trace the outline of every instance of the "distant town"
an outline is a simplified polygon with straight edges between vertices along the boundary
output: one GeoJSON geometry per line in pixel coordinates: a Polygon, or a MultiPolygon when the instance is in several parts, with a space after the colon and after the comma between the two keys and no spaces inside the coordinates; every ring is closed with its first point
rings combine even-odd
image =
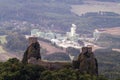
{"type": "Polygon", "coordinates": [[[75,24],[72,24],[69,32],[66,32],[66,34],[62,34],[54,32],[50,31],[52,30],[48,31],[42,31],[38,29],[32,29],[31,31],[31,35],[32,37],[36,37],[40,38],[38,37],[49,40],[49,42],[50,40],[52,44],[55,44],[60,47],[65,48],[71,47],[80,49],[82,47],[89,46],[93,47],[98,46],[93,43],[98,40],[101,33],[99,30],[95,29],[93,33],[93,37],[88,37],[79,35],[76,31],[77,27],[75,24]]]}

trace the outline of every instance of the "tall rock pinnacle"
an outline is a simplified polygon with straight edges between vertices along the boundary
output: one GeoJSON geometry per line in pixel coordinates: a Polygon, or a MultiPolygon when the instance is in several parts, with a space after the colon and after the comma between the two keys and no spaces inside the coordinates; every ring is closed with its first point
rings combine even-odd
{"type": "Polygon", "coordinates": [[[36,37],[30,37],[29,40],[30,45],[29,46],[25,52],[24,53],[22,61],[24,63],[28,63],[28,60],[32,57],[36,59],[36,60],[41,59],[40,50],[40,46],[39,42],[38,42],[36,37]]]}

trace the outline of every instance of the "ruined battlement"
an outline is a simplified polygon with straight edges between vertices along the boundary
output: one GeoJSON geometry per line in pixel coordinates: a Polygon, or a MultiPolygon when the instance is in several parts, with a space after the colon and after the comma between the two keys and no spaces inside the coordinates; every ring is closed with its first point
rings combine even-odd
{"type": "Polygon", "coordinates": [[[91,53],[92,51],[92,47],[90,46],[86,47],[82,47],[81,51],[82,49],[81,53],[86,53],[87,52],[91,53]]]}
{"type": "Polygon", "coordinates": [[[36,43],[38,39],[36,38],[38,37],[29,37],[28,41],[29,39],[29,45],[33,44],[31,43],[36,43]]]}

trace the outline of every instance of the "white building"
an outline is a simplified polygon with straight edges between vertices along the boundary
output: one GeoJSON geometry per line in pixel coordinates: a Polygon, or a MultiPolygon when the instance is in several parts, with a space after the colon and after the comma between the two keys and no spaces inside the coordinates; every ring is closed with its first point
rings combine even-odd
{"type": "Polygon", "coordinates": [[[35,36],[38,37],[37,33],[39,32],[39,29],[35,29],[31,30],[31,36],[35,36]]]}
{"type": "Polygon", "coordinates": [[[71,31],[66,33],[68,39],[73,40],[79,39],[78,38],[79,35],[76,33],[76,28],[77,28],[75,24],[72,24],[72,26],[70,30],[71,31]]]}
{"type": "Polygon", "coordinates": [[[76,25],[74,24],[72,24],[70,35],[72,37],[76,35],[76,25]]]}
{"type": "Polygon", "coordinates": [[[94,41],[97,41],[99,39],[100,35],[100,33],[98,29],[95,29],[93,33],[94,41]]]}

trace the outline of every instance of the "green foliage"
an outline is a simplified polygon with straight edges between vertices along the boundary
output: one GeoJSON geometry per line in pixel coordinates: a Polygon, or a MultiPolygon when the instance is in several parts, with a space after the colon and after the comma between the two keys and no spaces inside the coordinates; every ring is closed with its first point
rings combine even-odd
{"type": "Polygon", "coordinates": [[[41,80],[91,80],[89,79],[91,78],[89,74],[88,76],[90,77],[85,76],[86,75],[81,75],[79,72],[72,69],[60,69],[62,70],[52,71],[46,71],[42,73],[42,77],[45,77],[41,80]]]}
{"type": "Polygon", "coordinates": [[[109,80],[103,76],[98,76],[98,80],[109,80]]]}
{"type": "Polygon", "coordinates": [[[22,64],[18,59],[14,58],[12,59],[10,59],[6,62],[0,64],[0,80],[38,80],[38,77],[39,79],[41,72],[45,69],[43,67],[36,65],[27,64],[27,65],[22,64]]]}
{"type": "Polygon", "coordinates": [[[48,70],[44,71],[41,75],[41,80],[43,79],[44,80],[53,80],[52,77],[53,79],[52,72],[48,70]]]}
{"type": "Polygon", "coordinates": [[[66,68],[58,70],[52,70],[54,71],[48,70],[46,69],[41,66],[36,65],[28,64],[25,65],[21,63],[18,59],[14,58],[12,58],[5,62],[0,62],[0,80],[108,80],[105,77],[101,76],[92,76],[88,74],[85,74],[83,75],[79,73],[79,70],[75,70],[71,68],[66,68]]]}

